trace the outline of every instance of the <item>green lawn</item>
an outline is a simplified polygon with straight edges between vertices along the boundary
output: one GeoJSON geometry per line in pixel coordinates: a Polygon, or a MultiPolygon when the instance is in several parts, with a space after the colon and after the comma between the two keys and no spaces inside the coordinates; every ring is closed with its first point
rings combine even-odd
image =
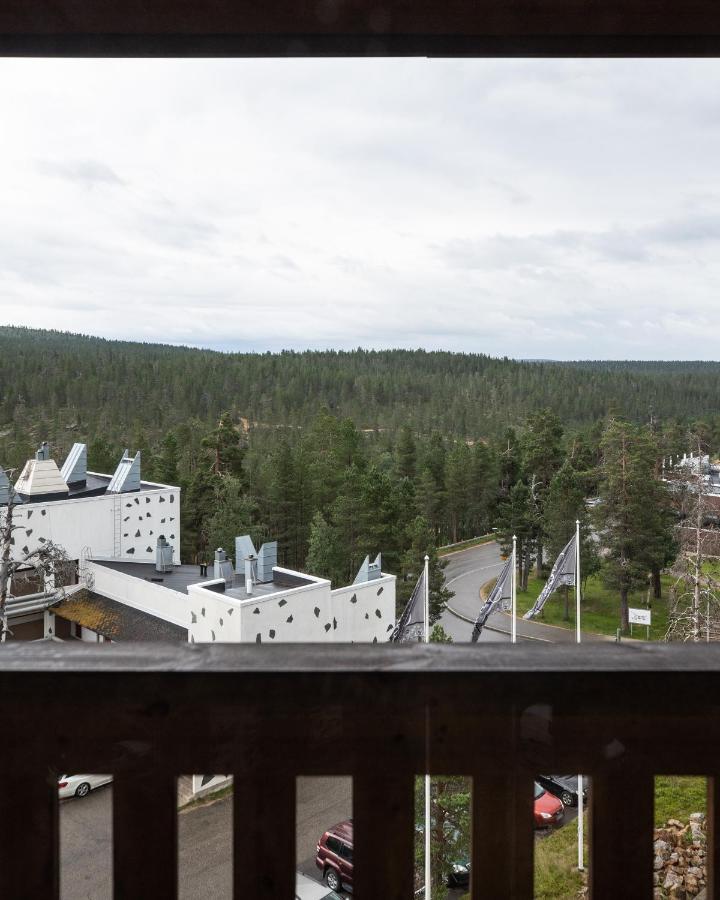
{"type": "Polygon", "coordinates": [[[437,548],[440,556],[450,555],[450,554],[488,543],[496,540],[498,536],[494,533],[489,534],[466,540],[456,544],[443,545],[437,548]]]}
{"type": "Polygon", "coordinates": [[[655,780],[655,825],[662,825],[670,818],[676,818],[686,823],[691,813],[698,812],[706,813],[706,779],[702,777],[678,776],[658,776],[655,780]]]}
{"type": "MultiPolygon", "coordinates": [[[[583,630],[614,636],[620,624],[619,613],[619,597],[616,591],[612,591],[604,586],[599,576],[594,576],[588,579],[583,592],[581,614],[583,630]]],[[[570,604],[569,621],[563,619],[564,605],[562,588],[550,596],[540,616],[536,617],[536,621],[575,629],[575,606],[574,587],[569,589],[570,604]]],[[[673,580],[672,576],[662,576],[663,600],[652,601],[652,625],[650,629],[650,640],[663,640],[667,627],[667,597],[673,580]]],[[[518,591],[518,610],[520,616],[531,608],[545,584],[545,579],[530,578],[527,592],[518,591]]],[[[630,596],[629,601],[631,607],[646,608],[647,590],[630,596]]],[[[646,631],[645,626],[633,626],[633,637],[645,639],[646,631]]]]}

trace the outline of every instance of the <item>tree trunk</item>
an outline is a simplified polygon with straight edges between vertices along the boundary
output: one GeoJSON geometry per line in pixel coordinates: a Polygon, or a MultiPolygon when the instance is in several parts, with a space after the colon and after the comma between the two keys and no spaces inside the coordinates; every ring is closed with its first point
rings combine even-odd
{"type": "Polygon", "coordinates": [[[652,575],[653,595],[654,599],[658,600],[662,598],[662,588],[660,566],[654,566],[652,570],[652,575]]]}
{"type": "Polygon", "coordinates": [[[628,594],[628,586],[623,586],[620,590],[620,617],[621,629],[623,633],[627,633],[629,630],[629,617],[628,594]]]}
{"type": "Polygon", "coordinates": [[[537,578],[543,577],[542,576],[543,546],[542,541],[538,539],[537,546],[536,573],[537,578]]]}

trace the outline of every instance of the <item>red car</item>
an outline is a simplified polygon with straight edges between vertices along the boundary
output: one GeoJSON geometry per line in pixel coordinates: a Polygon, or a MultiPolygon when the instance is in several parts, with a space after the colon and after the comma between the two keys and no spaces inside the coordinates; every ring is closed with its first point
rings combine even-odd
{"type": "Polygon", "coordinates": [[[564,814],[564,805],[560,800],[548,792],[539,784],[535,781],[534,786],[534,823],[536,828],[540,828],[549,827],[557,824],[562,821],[564,814]]]}
{"type": "Polygon", "coordinates": [[[321,871],[324,879],[331,891],[340,891],[344,886],[352,889],[353,881],[353,820],[347,820],[333,826],[324,833],[317,845],[316,864],[321,871]]]}

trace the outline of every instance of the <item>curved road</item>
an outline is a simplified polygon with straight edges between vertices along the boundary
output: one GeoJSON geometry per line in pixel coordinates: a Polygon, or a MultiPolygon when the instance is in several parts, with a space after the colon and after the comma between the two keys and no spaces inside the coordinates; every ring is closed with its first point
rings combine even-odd
{"type": "MultiPolygon", "coordinates": [[[[457,642],[467,642],[471,640],[472,626],[480,607],[479,591],[482,585],[499,574],[503,565],[498,544],[493,541],[488,543],[446,555],[448,565],[445,571],[446,584],[455,594],[448,604],[448,608],[441,617],[440,622],[447,633],[457,642]]],[[[558,643],[575,642],[575,629],[544,624],[540,622],[518,619],[517,628],[518,640],[528,640],[558,643]]],[[[510,616],[502,612],[494,612],[480,635],[480,642],[510,641],[510,616]]],[[[583,632],[583,641],[613,641],[612,637],[583,632]]]]}

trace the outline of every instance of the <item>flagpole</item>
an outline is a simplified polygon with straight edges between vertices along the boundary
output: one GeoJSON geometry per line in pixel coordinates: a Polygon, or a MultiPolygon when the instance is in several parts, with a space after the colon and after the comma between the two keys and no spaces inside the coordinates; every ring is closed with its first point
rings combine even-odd
{"type": "Polygon", "coordinates": [[[512,569],[511,592],[511,643],[517,643],[517,629],[516,625],[517,609],[517,596],[516,583],[517,561],[517,538],[513,534],[512,553],[512,569]]]}
{"type": "MultiPolygon", "coordinates": [[[[581,572],[580,568],[581,556],[580,529],[580,522],[579,518],[576,522],[576,556],[575,575],[576,597],[576,643],[581,644],[581,572]]],[[[584,871],[584,816],[583,793],[583,774],[578,774],[577,794],[578,798],[578,871],[584,871]]]]}
{"type": "MultiPolygon", "coordinates": [[[[426,773],[425,780],[425,891],[424,900],[431,900],[431,782],[430,775],[426,773]]],[[[430,634],[430,628],[429,617],[430,613],[429,602],[429,557],[426,553],[424,563],[424,642],[429,644],[430,634]]]]}

